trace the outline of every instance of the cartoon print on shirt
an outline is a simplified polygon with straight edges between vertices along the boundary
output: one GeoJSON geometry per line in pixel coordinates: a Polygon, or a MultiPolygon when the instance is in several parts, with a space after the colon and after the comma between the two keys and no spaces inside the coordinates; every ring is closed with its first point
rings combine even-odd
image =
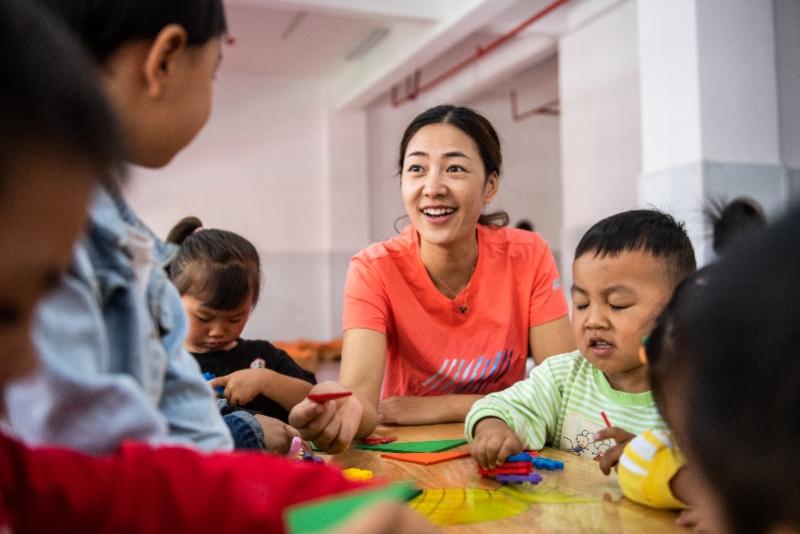
{"type": "Polygon", "coordinates": [[[266,363],[264,359],[262,358],[255,358],[250,364],[250,368],[257,369],[265,369],[266,367],[266,363]]]}
{"type": "Polygon", "coordinates": [[[569,412],[565,416],[559,448],[575,454],[579,456],[586,456],[593,459],[598,459],[606,451],[613,446],[614,442],[610,439],[598,441],[594,440],[594,434],[604,427],[603,423],[599,423],[588,419],[580,414],[569,412]]]}

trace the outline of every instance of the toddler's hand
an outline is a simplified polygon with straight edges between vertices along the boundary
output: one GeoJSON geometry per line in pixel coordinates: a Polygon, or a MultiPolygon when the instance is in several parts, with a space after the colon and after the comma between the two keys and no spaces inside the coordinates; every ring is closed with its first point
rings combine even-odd
{"type": "Polygon", "coordinates": [[[523,444],[514,431],[503,421],[497,418],[489,417],[479,421],[474,429],[474,437],[471,447],[471,454],[479,464],[485,468],[493,468],[503,464],[508,456],[520,453],[523,449],[523,444]]]}
{"type": "MultiPolygon", "coordinates": [[[[319,404],[307,398],[295,406],[291,411],[289,417],[289,423],[300,432],[301,437],[305,440],[313,441],[316,446],[326,452],[333,454],[342,452],[349,447],[359,427],[364,407],[355,395],[346,397],[332,400],[319,404]]],[[[310,394],[315,394],[339,392],[346,390],[336,382],[322,382],[311,389],[310,394]]]]}
{"type": "Polygon", "coordinates": [[[280,455],[285,455],[288,453],[293,437],[299,436],[299,432],[295,429],[279,420],[274,418],[258,414],[254,416],[261,426],[264,433],[264,441],[268,451],[280,455]]]}
{"type": "Polygon", "coordinates": [[[594,437],[596,442],[608,439],[615,439],[616,445],[607,450],[600,458],[599,463],[601,469],[604,474],[608,475],[613,467],[617,465],[627,443],[634,439],[636,435],[617,427],[605,428],[597,432],[594,437]]]}
{"type": "Polygon", "coordinates": [[[270,370],[261,368],[256,368],[239,370],[227,375],[215,378],[209,382],[212,388],[219,386],[225,387],[224,396],[231,405],[240,406],[247,404],[264,391],[266,382],[269,378],[270,370]]]}

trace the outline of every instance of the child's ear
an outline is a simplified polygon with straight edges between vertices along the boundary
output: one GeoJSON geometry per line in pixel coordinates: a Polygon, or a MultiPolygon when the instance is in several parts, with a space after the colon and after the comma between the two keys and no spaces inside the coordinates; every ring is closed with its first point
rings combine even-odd
{"type": "Polygon", "coordinates": [[[497,193],[499,189],[499,176],[497,172],[493,172],[489,177],[485,185],[484,200],[484,204],[489,204],[493,200],[497,193]]]}
{"type": "Polygon", "coordinates": [[[147,94],[151,97],[157,98],[163,94],[166,82],[174,71],[176,59],[180,57],[185,52],[188,45],[188,37],[184,28],[176,24],[169,24],[162,29],[153,41],[145,59],[144,72],[147,94]]]}

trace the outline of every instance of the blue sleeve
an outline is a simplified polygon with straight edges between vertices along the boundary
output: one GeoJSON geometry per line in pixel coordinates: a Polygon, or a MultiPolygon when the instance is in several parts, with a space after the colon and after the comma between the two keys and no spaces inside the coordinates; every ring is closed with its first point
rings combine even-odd
{"type": "Polygon", "coordinates": [[[234,444],[234,448],[238,450],[266,450],[263,429],[256,419],[254,415],[244,410],[237,410],[227,414],[223,417],[233,438],[234,444]]]}
{"type": "Polygon", "coordinates": [[[105,332],[96,326],[102,319],[91,290],[74,277],[70,277],[41,304],[35,324],[34,339],[40,358],[40,367],[32,377],[11,383],[5,390],[6,415],[12,431],[25,441],[34,444],[56,444],[93,453],[113,452],[123,440],[158,442],[167,440],[167,425],[153,404],[143,393],[140,386],[129,375],[108,373],[102,354],[109,350],[105,332]]]}
{"type": "MultiPolygon", "coordinates": [[[[95,277],[87,252],[79,247],[74,270],[40,306],[34,330],[34,342],[40,354],[41,366],[34,376],[11,385],[5,393],[8,420],[13,432],[27,442],[59,444],[93,453],[113,452],[125,439],[154,443],[181,443],[207,450],[228,450],[232,448],[231,436],[216,408],[210,389],[202,377],[195,361],[181,348],[180,335],[160,337],[154,331],[150,311],[138,293],[121,289],[106,293],[125,302],[125,314],[112,306],[101,306],[101,286],[115,281],[95,277]]],[[[181,306],[175,290],[175,300],[168,307],[181,306]]]]}

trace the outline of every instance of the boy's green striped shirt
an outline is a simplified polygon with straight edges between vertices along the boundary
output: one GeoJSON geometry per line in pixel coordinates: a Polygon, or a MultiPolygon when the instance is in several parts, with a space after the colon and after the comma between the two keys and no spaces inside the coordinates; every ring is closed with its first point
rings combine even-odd
{"type": "Polygon", "coordinates": [[[540,449],[547,445],[589,456],[599,456],[612,445],[609,441],[595,442],[592,434],[605,427],[600,411],[604,411],[614,425],[637,435],[647,429],[665,429],[666,425],[658,412],[650,392],[628,393],[612,389],[603,373],[589,363],[578,351],[548,358],[532,370],[529,377],[502,391],[488,395],[475,403],[466,418],[465,433],[471,442],[475,425],[481,418],[492,417],[502,419],[518,434],[527,449],[540,449]]]}

